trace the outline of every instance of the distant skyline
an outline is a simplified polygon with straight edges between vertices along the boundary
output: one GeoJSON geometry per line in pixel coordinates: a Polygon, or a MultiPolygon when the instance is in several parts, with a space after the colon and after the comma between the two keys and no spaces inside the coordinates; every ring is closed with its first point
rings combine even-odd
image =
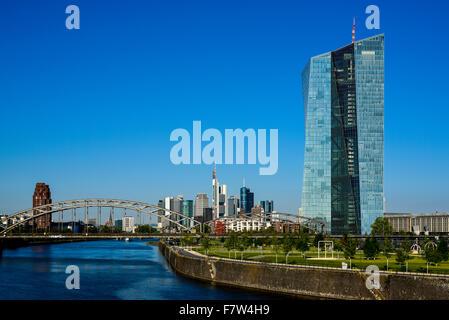
{"type": "Polygon", "coordinates": [[[0,5],[0,36],[2,40],[0,86],[0,213],[10,213],[32,207],[32,197],[36,181],[50,184],[53,201],[98,197],[134,200],[155,204],[164,197],[182,194],[193,201],[197,193],[207,193],[211,199],[213,165],[173,165],[170,161],[170,132],[177,128],[191,129],[192,121],[201,120],[204,128],[215,128],[223,132],[227,128],[279,129],[279,168],[274,176],[259,176],[259,165],[216,165],[219,182],[228,185],[228,195],[238,195],[244,180],[255,196],[255,203],[267,199],[274,200],[276,211],[296,213],[300,206],[304,149],[304,119],[301,72],[311,56],[337,49],[351,43],[353,16],[356,20],[356,40],[381,33],[385,33],[385,143],[384,184],[387,212],[409,212],[414,213],[449,212],[449,131],[447,125],[449,110],[447,101],[449,62],[449,35],[446,19],[449,3],[440,1],[370,1],[350,0],[343,3],[320,0],[304,3],[297,1],[136,1],[76,1],[81,13],[81,30],[66,30],[65,25],[65,7],[71,3],[4,0],[0,5]],[[365,29],[365,7],[375,3],[380,9],[380,30],[365,29]]]}

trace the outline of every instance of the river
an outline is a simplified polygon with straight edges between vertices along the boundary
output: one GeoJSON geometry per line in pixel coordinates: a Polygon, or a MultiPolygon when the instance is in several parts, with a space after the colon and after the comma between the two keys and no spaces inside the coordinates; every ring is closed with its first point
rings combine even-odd
{"type": "Polygon", "coordinates": [[[146,241],[135,240],[130,242],[111,240],[44,245],[24,247],[16,249],[5,249],[0,260],[0,299],[108,299],[149,299],[153,300],[204,299],[272,299],[277,297],[260,293],[225,287],[199,282],[176,275],[168,265],[156,246],[148,246],[146,241]],[[80,273],[80,289],[67,290],[65,282],[69,275],[64,272],[69,265],[75,265],[79,267],[80,273]]]}

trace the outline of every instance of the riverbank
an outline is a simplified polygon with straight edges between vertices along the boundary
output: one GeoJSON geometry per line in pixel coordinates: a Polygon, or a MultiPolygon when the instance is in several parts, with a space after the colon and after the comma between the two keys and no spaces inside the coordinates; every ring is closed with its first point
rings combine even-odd
{"type": "Polygon", "coordinates": [[[282,264],[242,261],[230,259],[209,257],[167,245],[164,241],[160,241],[159,247],[163,255],[174,270],[183,276],[195,279],[223,285],[265,291],[274,293],[317,298],[355,300],[353,299],[372,300],[384,300],[415,299],[419,300],[444,299],[449,299],[449,276],[439,276],[393,273],[379,273],[380,289],[373,288],[368,289],[366,284],[368,275],[358,270],[345,270],[336,268],[297,266],[282,264]]]}
{"type": "Polygon", "coordinates": [[[0,254],[3,249],[14,249],[22,247],[41,245],[50,244],[55,244],[75,242],[86,241],[97,241],[100,239],[94,239],[84,238],[86,239],[78,238],[22,238],[5,238],[0,240],[0,254]]]}

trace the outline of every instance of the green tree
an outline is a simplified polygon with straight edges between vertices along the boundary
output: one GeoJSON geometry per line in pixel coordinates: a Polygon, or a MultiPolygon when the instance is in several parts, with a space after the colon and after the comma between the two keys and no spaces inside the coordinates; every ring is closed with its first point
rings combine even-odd
{"type": "Polygon", "coordinates": [[[436,247],[431,246],[427,246],[424,250],[424,256],[426,261],[431,264],[435,264],[436,265],[442,261],[442,258],[436,247]]]}
{"type": "Polygon", "coordinates": [[[401,265],[403,265],[408,258],[408,254],[406,254],[403,248],[398,248],[396,251],[396,262],[400,264],[401,265]]]}
{"type": "Polygon", "coordinates": [[[388,260],[391,255],[391,254],[394,250],[394,248],[390,239],[389,241],[389,238],[384,238],[384,243],[382,247],[382,251],[384,255],[388,260]]]}
{"type": "Polygon", "coordinates": [[[442,239],[438,242],[437,249],[438,254],[440,255],[441,261],[447,261],[449,258],[449,254],[448,243],[446,239],[447,238],[440,238],[442,239]]]}
{"type": "Polygon", "coordinates": [[[271,238],[269,237],[264,237],[263,240],[263,244],[265,244],[267,246],[271,244],[271,238]]]}
{"type": "Polygon", "coordinates": [[[378,217],[375,221],[371,226],[371,235],[377,235],[388,236],[393,234],[394,230],[387,218],[382,217],[378,217]]]}
{"type": "Polygon", "coordinates": [[[201,239],[201,244],[206,253],[206,255],[208,254],[208,250],[209,250],[211,246],[211,242],[209,237],[207,236],[203,236],[201,239]]]}
{"type": "Polygon", "coordinates": [[[90,233],[97,233],[98,231],[98,229],[94,226],[88,226],[87,228],[87,232],[90,233]]]}
{"type": "Polygon", "coordinates": [[[231,232],[228,237],[227,237],[225,242],[224,245],[228,251],[229,255],[229,259],[230,258],[230,254],[231,250],[235,250],[237,246],[238,242],[238,240],[237,235],[233,232],[231,232]]]}
{"type": "Polygon", "coordinates": [[[348,259],[352,258],[355,256],[357,249],[358,244],[357,241],[348,234],[349,235],[344,235],[342,240],[343,252],[345,258],[348,259]]]}
{"type": "Polygon", "coordinates": [[[378,242],[376,238],[372,237],[368,237],[365,241],[363,249],[365,257],[368,259],[375,259],[375,257],[379,254],[380,250],[380,247],[378,242]]]}
{"type": "Polygon", "coordinates": [[[240,252],[241,250],[241,257],[243,260],[243,253],[251,244],[251,240],[245,232],[238,240],[238,247],[240,252]]]}
{"type": "Polygon", "coordinates": [[[181,238],[181,244],[188,247],[193,244],[193,239],[189,236],[185,236],[181,238]]]}
{"type": "Polygon", "coordinates": [[[289,253],[293,250],[294,242],[294,240],[290,234],[286,234],[283,238],[282,243],[282,249],[286,257],[286,265],[288,262],[288,257],[289,253]]]}
{"type": "Polygon", "coordinates": [[[276,259],[276,264],[278,261],[278,253],[280,252],[281,248],[281,242],[278,237],[274,236],[271,238],[271,242],[272,248],[275,253],[276,259]]]}
{"type": "Polygon", "coordinates": [[[410,256],[411,248],[411,243],[409,238],[405,238],[401,243],[400,247],[404,250],[404,252],[407,256],[407,260],[410,259],[409,254],[410,256]]]}
{"type": "Polygon", "coordinates": [[[262,238],[255,238],[254,240],[254,244],[257,246],[262,246],[264,243],[262,238]]]}
{"type": "Polygon", "coordinates": [[[297,239],[296,240],[295,244],[295,248],[303,254],[303,255],[305,259],[305,253],[309,248],[309,238],[307,233],[301,233],[297,239]]]}
{"type": "Polygon", "coordinates": [[[147,224],[148,225],[141,225],[137,226],[136,230],[134,231],[137,233],[145,233],[147,234],[152,232],[152,228],[151,226],[147,224]]]}
{"type": "Polygon", "coordinates": [[[313,245],[316,247],[318,247],[319,241],[323,241],[324,239],[324,235],[321,233],[317,233],[319,234],[316,234],[314,238],[313,245]]]}

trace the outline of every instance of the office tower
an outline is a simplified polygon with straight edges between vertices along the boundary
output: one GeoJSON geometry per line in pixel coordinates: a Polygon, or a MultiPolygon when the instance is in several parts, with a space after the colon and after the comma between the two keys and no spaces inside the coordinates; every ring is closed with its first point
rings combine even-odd
{"type": "Polygon", "coordinates": [[[203,211],[203,223],[209,221],[213,220],[213,212],[212,208],[204,208],[203,211]]]}
{"type": "Polygon", "coordinates": [[[357,41],[337,50],[312,57],[302,73],[306,136],[304,162],[304,169],[301,207],[303,216],[319,219],[325,222],[327,231],[336,234],[361,234],[370,233],[372,224],[377,217],[381,217],[383,212],[383,175],[384,113],[384,34],[357,41]]]}
{"type": "Polygon", "coordinates": [[[213,171],[212,192],[212,206],[215,219],[216,218],[225,216],[226,209],[227,205],[227,186],[225,185],[220,185],[217,178],[216,177],[216,168],[215,166],[213,171]]]}
{"type": "Polygon", "coordinates": [[[213,170],[212,193],[212,206],[214,218],[218,217],[218,215],[219,209],[218,211],[219,205],[219,185],[218,181],[216,177],[216,167],[215,165],[213,170]]]}
{"type": "Polygon", "coordinates": [[[239,206],[239,198],[236,196],[229,196],[227,202],[227,208],[226,206],[227,212],[224,214],[227,216],[232,216],[238,213],[237,211],[239,206]]]}
{"type": "MultiPolygon", "coordinates": [[[[163,203],[163,208],[179,213],[182,213],[181,204],[181,203],[183,199],[183,195],[179,195],[176,197],[165,197],[163,203]]],[[[166,219],[162,218],[159,227],[163,227],[176,228],[177,224],[172,221],[176,221],[180,220],[180,219],[179,215],[173,214],[169,212],[171,211],[164,211],[164,215],[166,219]]]]}
{"type": "Polygon", "coordinates": [[[228,198],[227,189],[227,185],[221,185],[220,187],[219,206],[220,207],[219,212],[219,216],[222,217],[227,215],[226,213],[228,205],[228,198]]]}
{"type": "Polygon", "coordinates": [[[122,219],[122,230],[125,232],[134,232],[135,228],[134,221],[134,217],[130,216],[124,216],[122,219]]]}
{"type": "MultiPolygon", "coordinates": [[[[123,229],[123,221],[121,220],[115,220],[114,225],[116,227],[121,230],[123,229]]],[[[113,226],[111,225],[110,225],[111,227],[113,226]]]]}
{"type": "MultiPolygon", "coordinates": [[[[166,218],[162,218],[161,223],[161,227],[164,228],[168,227],[170,225],[170,221],[167,219],[169,219],[171,215],[169,211],[164,211],[164,217],[166,218]]],[[[163,207],[166,209],[171,210],[171,203],[172,205],[171,199],[174,197],[165,197],[164,200],[163,207]]]]}
{"type": "Polygon", "coordinates": [[[246,213],[250,213],[252,208],[254,207],[254,193],[250,192],[250,188],[245,187],[245,181],[240,189],[240,208],[243,209],[246,213]]]}
{"type": "MultiPolygon", "coordinates": [[[[157,222],[158,228],[161,228],[162,226],[162,220],[161,216],[164,215],[164,211],[163,210],[159,210],[157,211],[158,215],[157,222]]],[[[164,200],[159,200],[158,203],[158,207],[161,208],[165,208],[164,205],[164,200]]]]}
{"type": "Polygon", "coordinates": [[[202,217],[203,215],[203,209],[209,207],[209,200],[208,195],[203,193],[199,193],[196,198],[195,200],[194,207],[194,216],[197,217],[202,217]]]}
{"type": "MultiPolygon", "coordinates": [[[[33,196],[33,208],[52,203],[51,194],[50,189],[48,184],[42,183],[36,183],[36,184],[33,196]]],[[[33,225],[34,223],[36,228],[48,231],[50,230],[51,222],[51,212],[35,219],[29,224],[33,225]]],[[[32,215],[36,215],[41,212],[38,210],[34,210],[32,215]]]]}
{"type": "Polygon", "coordinates": [[[274,209],[274,202],[271,200],[261,200],[263,201],[259,201],[259,205],[263,208],[264,212],[269,213],[273,211],[274,209]]]}
{"type": "MultiPolygon", "coordinates": [[[[193,200],[181,200],[181,211],[180,213],[191,218],[193,218],[193,213],[194,215],[193,208],[193,200]]],[[[193,227],[193,225],[192,221],[188,219],[184,219],[182,222],[183,225],[187,227],[193,227]]]]}
{"type": "Polygon", "coordinates": [[[219,198],[218,207],[218,217],[224,217],[225,215],[227,204],[227,190],[226,185],[223,185],[219,187],[219,191],[218,200],[219,198]]]}

